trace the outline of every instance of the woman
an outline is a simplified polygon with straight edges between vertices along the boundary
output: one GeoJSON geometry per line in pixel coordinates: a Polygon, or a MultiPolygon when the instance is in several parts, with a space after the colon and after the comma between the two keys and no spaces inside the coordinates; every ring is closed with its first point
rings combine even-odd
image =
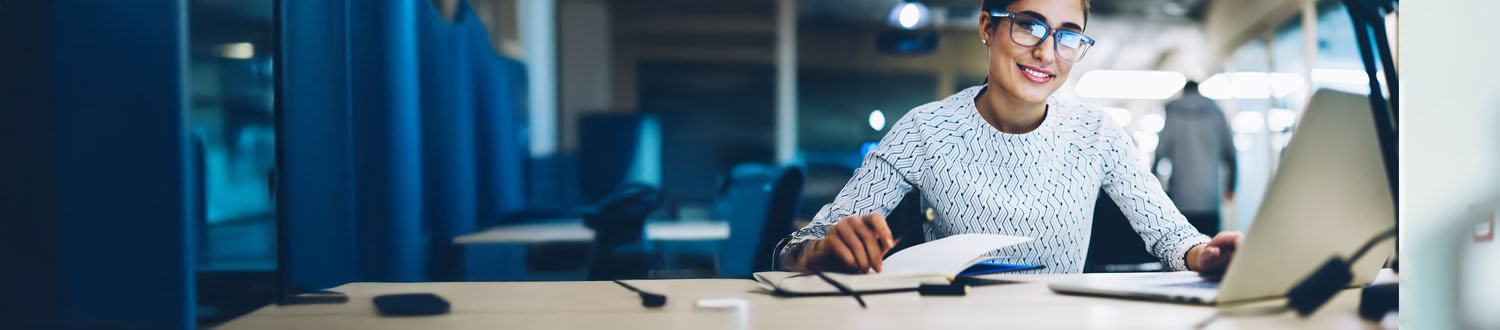
{"type": "Polygon", "coordinates": [[[1083,270],[1097,193],[1101,187],[1113,198],[1150,249],[1170,269],[1212,273],[1224,270],[1241,236],[1238,232],[1222,232],[1212,239],[1197,232],[1169,200],[1121,127],[1097,108],[1052,98],[1076,61],[1081,60],[1094,41],[1082,34],[1087,22],[1088,0],[985,0],[978,35],[990,54],[986,85],[971,87],[950,97],[915,108],[898,121],[869,154],[833,202],[822,208],[810,225],[796,232],[779,252],[783,267],[797,271],[880,272],[882,258],[896,242],[881,214],[889,212],[910,189],[918,189],[931,206],[924,229],[929,240],[963,233],[991,233],[1031,237],[1035,240],[991,253],[1012,258],[1006,262],[1046,266],[1040,272],[1077,273],[1083,270]]]}

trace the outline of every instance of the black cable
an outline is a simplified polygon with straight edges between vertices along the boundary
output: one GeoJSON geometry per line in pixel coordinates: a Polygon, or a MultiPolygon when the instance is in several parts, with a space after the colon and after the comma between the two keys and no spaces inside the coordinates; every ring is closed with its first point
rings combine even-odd
{"type": "Polygon", "coordinates": [[[827,276],[822,272],[817,272],[816,275],[817,276],[843,293],[850,295],[857,301],[861,308],[865,308],[867,307],[860,294],[857,292],[843,285],[827,276]]]}
{"type": "Polygon", "coordinates": [[[1397,228],[1391,228],[1368,239],[1347,261],[1335,256],[1306,278],[1301,281],[1282,297],[1288,297],[1288,304],[1239,311],[1226,309],[1221,309],[1195,325],[1195,329],[1202,329],[1218,319],[1228,316],[1240,316],[1271,315],[1294,310],[1305,316],[1320,307],[1352,279],[1351,266],[1377,244],[1397,235],[1397,228]]]}
{"type": "Polygon", "coordinates": [[[635,287],[619,280],[613,280],[613,282],[639,294],[642,300],[642,305],[651,308],[655,308],[663,306],[666,302],[666,298],[664,295],[648,292],[635,287]]]}
{"type": "Polygon", "coordinates": [[[1351,265],[1357,261],[1370,249],[1376,244],[1385,240],[1386,239],[1396,236],[1397,232],[1397,228],[1392,228],[1377,235],[1369,240],[1358,250],[1353,254],[1351,256],[1348,261],[1351,265]]]}
{"type": "Polygon", "coordinates": [[[1296,310],[1300,316],[1306,317],[1318,309],[1349,284],[1354,278],[1353,265],[1359,259],[1376,244],[1396,236],[1397,229],[1393,227],[1376,235],[1365,242],[1363,246],[1347,259],[1336,256],[1330,258],[1316,270],[1300,281],[1286,294],[1288,299],[1287,306],[1296,310]]]}

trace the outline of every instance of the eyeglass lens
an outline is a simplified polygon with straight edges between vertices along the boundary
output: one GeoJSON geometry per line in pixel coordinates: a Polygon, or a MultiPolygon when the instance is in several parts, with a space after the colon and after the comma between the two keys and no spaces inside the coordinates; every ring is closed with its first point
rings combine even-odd
{"type": "MultiPolygon", "coordinates": [[[[1011,16],[1011,37],[1014,42],[1021,45],[1034,47],[1040,44],[1044,38],[1048,35],[1049,29],[1045,24],[1035,19],[1021,16],[1011,16]]],[[[1056,30],[1054,35],[1058,56],[1069,61],[1076,61],[1080,59],[1088,46],[1085,42],[1082,35],[1072,31],[1056,30]]]]}

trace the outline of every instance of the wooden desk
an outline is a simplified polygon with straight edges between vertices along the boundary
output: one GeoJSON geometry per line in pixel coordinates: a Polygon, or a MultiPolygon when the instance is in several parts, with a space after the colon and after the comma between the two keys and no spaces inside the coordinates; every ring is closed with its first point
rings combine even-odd
{"type": "MultiPolygon", "coordinates": [[[[268,306],[218,328],[228,330],[253,329],[737,329],[947,329],[967,328],[1073,329],[1096,328],[1187,329],[1215,312],[1215,307],[1054,294],[1045,283],[1089,277],[1134,276],[1138,274],[1075,274],[1071,275],[1000,275],[993,278],[1021,281],[1025,283],[972,288],[967,296],[951,297],[921,296],[914,292],[864,296],[869,308],[863,310],[849,297],[780,298],[758,293],[752,281],[732,279],[663,280],[633,280],[632,285],[668,296],[667,306],[657,309],[641,308],[639,296],[610,282],[479,282],[457,283],[351,283],[334,289],[349,294],[350,302],[338,305],[268,306]],[[431,292],[447,298],[453,306],[450,314],[428,317],[385,318],[376,316],[371,300],[374,295],[407,292],[431,292]],[[696,308],[696,300],[706,298],[737,298],[746,301],[743,309],[721,310],[696,308]]],[[[1379,328],[1383,325],[1361,320],[1356,313],[1359,290],[1346,290],[1308,319],[1299,319],[1294,313],[1223,318],[1211,324],[1209,329],[1259,329],[1264,328],[1353,329],[1379,328]]],[[[1267,301],[1237,308],[1277,305],[1282,301],[1267,301]]]]}

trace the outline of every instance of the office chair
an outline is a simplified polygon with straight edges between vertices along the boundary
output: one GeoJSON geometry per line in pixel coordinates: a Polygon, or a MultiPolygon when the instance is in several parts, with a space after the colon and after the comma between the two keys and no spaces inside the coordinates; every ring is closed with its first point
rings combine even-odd
{"type": "Polygon", "coordinates": [[[650,248],[643,240],[644,225],[648,215],[660,205],[661,191],[653,186],[639,183],[628,183],[620,186],[591,209],[583,214],[585,225],[593,230],[595,234],[591,255],[590,280],[634,279],[645,278],[650,267],[648,257],[650,248]]]}
{"type": "Polygon", "coordinates": [[[804,170],[799,166],[787,166],[782,168],[775,183],[772,187],[769,204],[762,229],[755,250],[755,259],[752,270],[753,272],[774,270],[776,266],[773,262],[773,254],[765,252],[773,250],[780,238],[789,234],[794,230],[793,225],[799,197],[802,191],[805,180],[804,170]]]}
{"type": "Polygon", "coordinates": [[[777,174],[773,166],[762,164],[740,164],[733,167],[730,174],[720,185],[716,204],[718,213],[730,224],[730,236],[722,243],[716,263],[719,277],[746,278],[754,271],[757,251],[753,250],[759,245],[760,239],[767,225],[766,220],[770,213],[771,196],[777,179],[777,174]]]}
{"type": "Polygon", "coordinates": [[[1096,201],[1093,223],[1085,265],[1085,272],[1151,271],[1161,269],[1159,260],[1149,253],[1138,233],[1129,225],[1129,221],[1111,198],[1101,190],[1096,201]]]}

